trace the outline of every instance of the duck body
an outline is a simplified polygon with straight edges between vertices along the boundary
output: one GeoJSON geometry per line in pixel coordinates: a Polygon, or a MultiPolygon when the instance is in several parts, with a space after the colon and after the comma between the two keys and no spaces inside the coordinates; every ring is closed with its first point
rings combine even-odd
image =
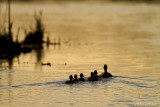
{"type": "Polygon", "coordinates": [[[98,74],[97,70],[94,71],[94,76],[93,77],[97,78],[101,78],[98,74]]]}
{"type": "Polygon", "coordinates": [[[95,77],[93,72],[91,72],[91,75],[88,79],[88,81],[97,81],[97,78],[95,77]]]}
{"type": "Polygon", "coordinates": [[[111,74],[107,72],[108,73],[102,73],[100,76],[104,78],[108,78],[113,76],[111,74]]]}
{"type": "Polygon", "coordinates": [[[79,77],[78,81],[85,81],[84,77],[83,79],[84,76],[82,72],[80,75],[80,79],[79,77]]]}
{"type": "Polygon", "coordinates": [[[89,76],[88,81],[97,81],[97,78],[95,77],[90,77],[89,76]]]}
{"type": "Polygon", "coordinates": [[[80,80],[76,79],[73,79],[74,82],[78,82],[80,80]]]}
{"type": "Polygon", "coordinates": [[[83,78],[79,78],[78,81],[85,81],[85,79],[83,78]]]}
{"type": "Polygon", "coordinates": [[[64,83],[66,84],[73,84],[74,82],[74,80],[69,80],[64,83]]]}
{"type": "Polygon", "coordinates": [[[74,83],[73,76],[71,74],[69,77],[70,80],[68,80],[64,83],[66,84],[70,84],[74,83]]]}
{"type": "Polygon", "coordinates": [[[94,75],[95,78],[100,78],[102,77],[98,75],[94,75]]]}
{"type": "Polygon", "coordinates": [[[41,63],[42,67],[44,65],[51,66],[51,63],[47,62],[49,63],[41,63]]]}
{"type": "Polygon", "coordinates": [[[78,78],[76,74],[75,73],[73,81],[78,82],[78,78]]]}
{"type": "Polygon", "coordinates": [[[112,76],[108,71],[107,73],[108,66],[105,64],[103,68],[104,68],[104,72],[100,75],[101,77],[106,78],[112,77],[112,76]]]}

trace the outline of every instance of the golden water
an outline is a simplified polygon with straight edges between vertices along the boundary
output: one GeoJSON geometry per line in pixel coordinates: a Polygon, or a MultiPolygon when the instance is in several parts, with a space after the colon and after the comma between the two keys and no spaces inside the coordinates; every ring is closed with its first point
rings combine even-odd
{"type": "MultiPolygon", "coordinates": [[[[8,64],[6,63],[1,64],[0,77],[0,107],[45,107],[78,106],[94,107],[99,106],[113,106],[117,107],[134,106],[159,106],[160,92],[160,65],[160,42],[160,8],[159,4],[131,3],[93,2],[68,2],[63,3],[47,2],[41,3],[23,2],[21,3],[17,2],[12,4],[12,20],[14,23],[13,27],[14,35],[16,35],[18,27],[21,27],[19,37],[20,42],[24,39],[24,29],[30,30],[29,26],[34,26],[34,20],[33,15],[35,11],[43,10],[43,20],[46,28],[45,39],[49,36],[52,42],[57,41],[60,37],[62,45],[60,46],[54,46],[50,45],[47,49],[44,43],[44,49],[39,51],[32,51],[32,53],[25,54],[21,54],[18,58],[14,58],[12,69],[8,70],[8,64]],[[97,69],[99,74],[103,71],[103,65],[108,63],[108,71],[115,76],[111,79],[105,79],[101,81],[80,83],[71,85],[62,84],[67,80],[69,75],[84,73],[86,78],[91,74],[89,73],[97,69]],[[53,66],[41,66],[41,62],[45,63],[50,62],[53,66]]],[[[1,4],[1,15],[4,16],[6,4],[1,4]]]]}

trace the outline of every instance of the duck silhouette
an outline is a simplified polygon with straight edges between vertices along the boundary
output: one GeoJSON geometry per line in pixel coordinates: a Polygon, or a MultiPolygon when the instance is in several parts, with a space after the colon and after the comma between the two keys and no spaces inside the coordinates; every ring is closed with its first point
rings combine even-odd
{"type": "Polygon", "coordinates": [[[74,83],[73,76],[71,74],[69,77],[70,80],[66,81],[65,84],[69,84],[74,83]]]}
{"type": "Polygon", "coordinates": [[[75,73],[73,81],[78,81],[77,75],[75,73]]]}
{"type": "Polygon", "coordinates": [[[105,64],[103,68],[104,68],[104,72],[100,75],[101,77],[106,78],[112,77],[112,76],[108,71],[107,73],[108,66],[105,64]]]}
{"type": "Polygon", "coordinates": [[[51,63],[47,62],[48,63],[41,63],[42,66],[47,65],[47,66],[51,66],[51,63]]]}
{"type": "Polygon", "coordinates": [[[81,81],[85,81],[84,77],[83,79],[84,76],[82,72],[80,75],[80,78],[77,80],[81,81]]]}
{"type": "Polygon", "coordinates": [[[98,78],[94,77],[94,73],[92,72],[91,71],[91,75],[92,76],[88,77],[88,81],[97,81],[97,79],[98,78]]]}
{"type": "Polygon", "coordinates": [[[101,78],[98,74],[97,70],[95,70],[94,73],[94,77],[99,78],[101,78]]]}

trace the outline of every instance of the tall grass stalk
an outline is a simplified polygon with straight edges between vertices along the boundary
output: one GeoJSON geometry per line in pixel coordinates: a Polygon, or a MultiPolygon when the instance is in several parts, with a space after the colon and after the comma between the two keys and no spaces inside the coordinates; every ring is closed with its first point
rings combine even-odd
{"type": "MultiPolygon", "coordinates": [[[[5,25],[6,19],[6,14],[4,17],[4,21],[0,20],[0,37],[4,36],[2,37],[7,39],[8,40],[14,41],[13,40],[13,36],[12,29],[13,23],[11,21],[11,0],[8,0],[8,32],[5,25]],[[2,22],[2,23],[1,24],[1,22],[2,22]]],[[[0,4],[0,9],[1,9],[1,5],[0,4]]],[[[1,18],[2,20],[2,15],[1,18]]],[[[1,1],[0,0],[0,2],[1,2],[1,1]]],[[[0,11],[1,12],[1,10],[0,11]]],[[[1,13],[0,13],[0,14],[1,14],[1,13]]]]}
{"type": "Polygon", "coordinates": [[[35,31],[38,31],[43,33],[44,35],[45,28],[42,21],[42,11],[40,11],[38,15],[35,11],[35,13],[34,16],[36,24],[35,25],[35,31]]]}

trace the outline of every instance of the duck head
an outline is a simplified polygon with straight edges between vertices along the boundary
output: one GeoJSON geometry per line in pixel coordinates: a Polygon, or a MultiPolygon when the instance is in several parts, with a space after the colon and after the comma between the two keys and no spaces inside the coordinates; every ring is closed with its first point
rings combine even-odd
{"type": "Polygon", "coordinates": [[[95,76],[94,75],[93,71],[92,73],[91,71],[91,77],[95,76]]]}
{"type": "Polygon", "coordinates": [[[77,75],[75,73],[74,78],[77,79],[77,75]]]}
{"type": "Polygon", "coordinates": [[[104,68],[105,72],[107,72],[107,69],[108,67],[105,63],[104,68]]]}
{"type": "Polygon", "coordinates": [[[96,69],[94,72],[94,75],[97,75],[98,74],[96,69]]]}
{"type": "Polygon", "coordinates": [[[84,77],[83,73],[81,73],[80,76],[82,79],[84,77]]]}
{"type": "Polygon", "coordinates": [[[72,80],[73,78],[72,74],[71,76],[70,74],[69,79],[72,80]]]}

